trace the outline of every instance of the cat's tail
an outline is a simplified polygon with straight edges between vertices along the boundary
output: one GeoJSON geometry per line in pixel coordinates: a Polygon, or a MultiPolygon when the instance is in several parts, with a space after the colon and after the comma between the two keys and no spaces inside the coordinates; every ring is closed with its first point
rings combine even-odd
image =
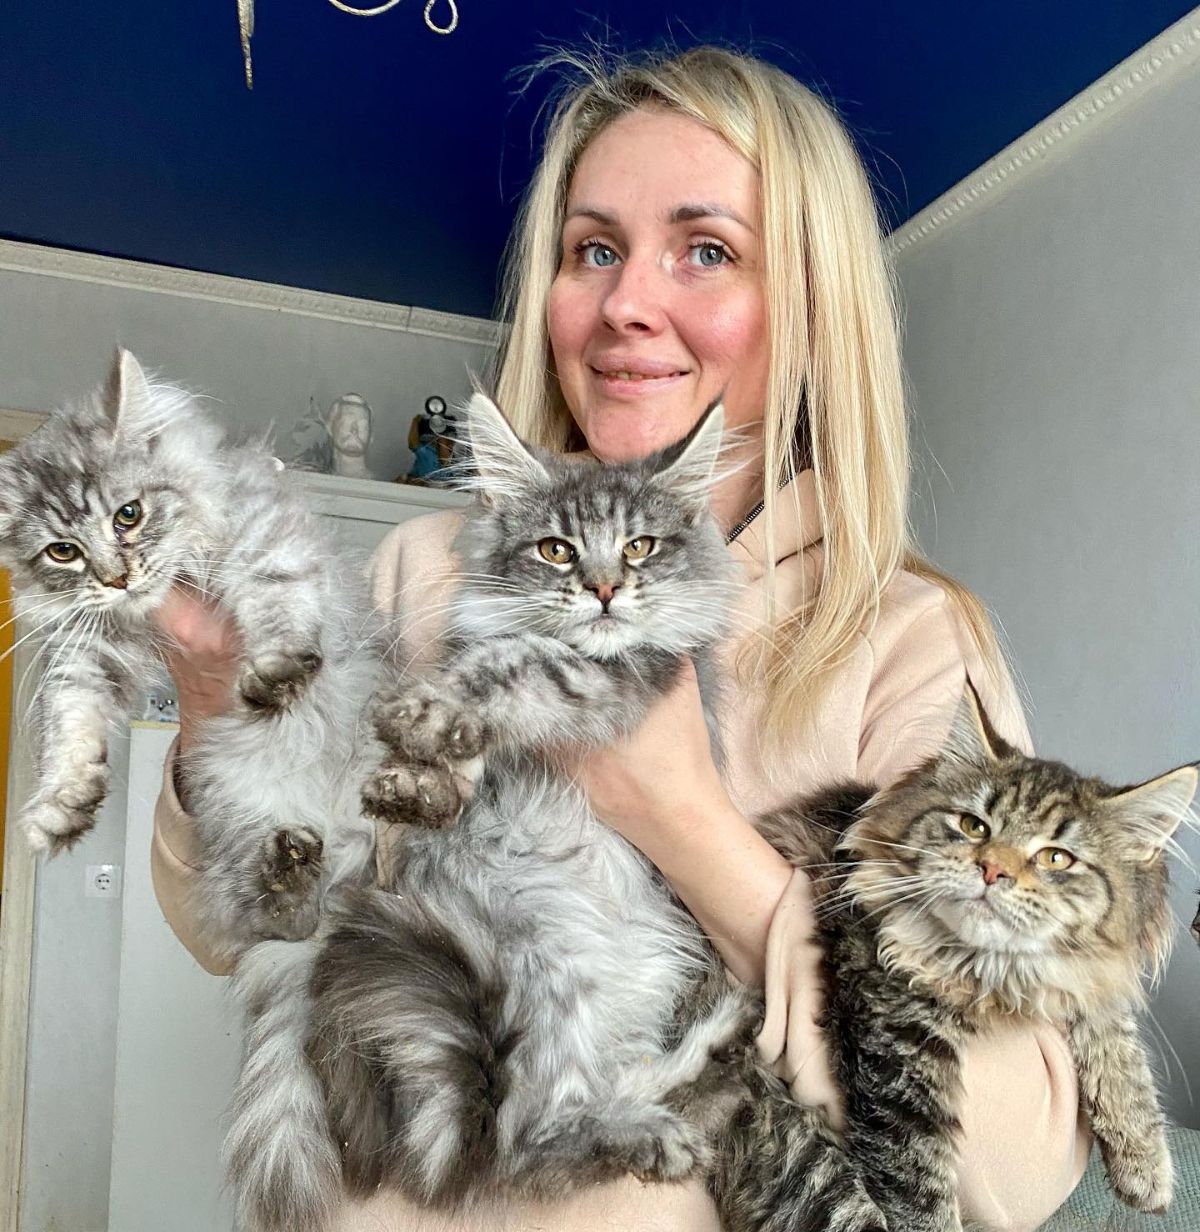
{"type": "Polygon", "coordinates": [[[751,1051],[740,1064],[746,1098],[725,1136],[710,1184],[727,1232],[888,1232],[887,1219],[865,1190],[860,1174],[819,1112],[794,1102],[784,1083],[763,1068],[751,1051]]]}
{"type": "Polygon", "coordinates": [[[483,929],[476,937],[468,910],[456,917],[453,929],[440,923],[422,896],[390,894],[368,888],[343,894],[330,926],[313,979],[314,1025],[310,1055],[327,1093],[329,1122],[342,1148],[345,1182],[350,1194],[364,1197],[383,1183],[427,1207],[454,1207],[495,1180],[499,1133],[497,1114],[506,1093],[508,1058],[518,1036],[504,1027],[505,984],[488,960],[493,940],[483,929]]]}
{"type": "Polygon", "coordinates": [[[309,987],[318,942],[301,942],[267,941],[252,948],[240,959],[235,976],[235,990],[247,1013],[245,1055],[236,1090],[231,1128],[224,1145],[228,1175],[236,1195],[240,1224],[249,1232],[325,1232],[343,1193],[340,1153],[329,1132],[322,1084],[305,1054],[311,1017],[309,987]]]}

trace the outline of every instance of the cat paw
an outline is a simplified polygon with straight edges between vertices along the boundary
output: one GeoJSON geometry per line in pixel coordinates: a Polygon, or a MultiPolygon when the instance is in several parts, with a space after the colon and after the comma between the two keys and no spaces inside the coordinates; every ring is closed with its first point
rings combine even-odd
{"type": "Polygon", "coordinates": [[[1164,1214],[1171,1204],[1174,1186],[1174,1167],[1165,1138],[1160,1135],[1157,1140],[1146,1144],[1143,1149],[1105,1152],[1105,1162],[1110,1183],[1120,1199],[1130,1207],[1149,1214],[1164,1214]]]}
{"type": "Polygon", "coordinates": [[[646,1116],[612,1141],[612,1148],[628,1172],[644,1182],[660,1182],[681,1180],[707,1169],[711,1161],[711,1152],[702,1130],[664,1110],[646,1116]]]}
{"type": "Polygon", "coordinates": [[[256,902],[261,934],[285,940],[300,940],[310,936],[317,926],[321,900],[319,889],[323,843],[317,835],[301,826],[271,834],[264,846],[260,874],[261,895],[256,902]]]}
{"type": "Polygon", "coordinates": [[[391,749],[417,761],[432,762],[443,758],[453,761],[468,761],[481,755],[487,745],[488,735],[484,722],[466,706],[440,696],[431,685],[421,685],[378,703],[375,714],[375,727],[380,740],[391,749]]]}
{"type": "Polygon", "coordinates": [[[32,850],[47,852],[51,857],[72,848],[95,825],[96,813],[106,797],[110,778],[108,764],[102,760],[81,762],[73,771],[71,780],[63,785],[40,792],[22,812],[21,822],[32,850]]]}
{"type": "Polygon", "coordinates": [[[368,815],[387,822],[409,824],[432,828],[445,828],[455,823],[471,793],[471,781],[444,764],[404,763],[387,763],[367,779],[362,792],[363,809],[368,815]]]}
{"type": "Polygon", "coordinates": [[[238,690],[243,699],[254,709],[276,711],[286,709],[302,696],[311,681],[322,665],[322,657],[318,651],[310,647],[296,650],[270,650],[257,655],[244,665],[238,678],[238,690]]]}

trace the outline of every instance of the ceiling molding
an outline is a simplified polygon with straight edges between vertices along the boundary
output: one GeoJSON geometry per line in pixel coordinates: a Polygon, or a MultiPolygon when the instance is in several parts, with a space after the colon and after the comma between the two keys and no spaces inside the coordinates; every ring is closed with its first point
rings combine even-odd
{"type": "Polygon", "coordinates": [[[1001,152],[964,179],[887,237],[887,248],[894,258],[959,220],[982,203],[994,201],[1085,134],[1095,131],[1099,122],[1109,120],[1152,89],[1171,80],[1200,60],[1200,7],[1189,13],[1001,152]]]}
{"type": "Polygon", "coordinates": [[[304,289],[14,241],[0,240],[0,270],[37,274],[192,299],[199,299],[398,331],[495,346],[500,338],[500,325],[490,320],[304,289]]]}

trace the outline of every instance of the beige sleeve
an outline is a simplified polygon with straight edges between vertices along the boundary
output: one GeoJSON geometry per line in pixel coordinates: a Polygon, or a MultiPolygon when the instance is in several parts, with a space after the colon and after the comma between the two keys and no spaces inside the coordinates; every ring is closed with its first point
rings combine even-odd
{"type": "Polygon", "coordinates": [[[178,742],[174,741],[165,760],[163,784],[156,804],[151,853],[151,874],[155,894],[165,919],[179,940],[205,970],[214,975],[226,975],[232,972],[233,964],[226,956],[217,954],[204,947],[190,907],[199,866],[196,848],[195,822],[183,809],[176,796],[173,775],[178,742]]]}

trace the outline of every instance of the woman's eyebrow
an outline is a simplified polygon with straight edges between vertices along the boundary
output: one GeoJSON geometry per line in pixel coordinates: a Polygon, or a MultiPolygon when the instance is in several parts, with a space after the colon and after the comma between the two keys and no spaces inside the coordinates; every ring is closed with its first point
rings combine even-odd
{"type": "MultiPolygon", "coordinates": [[[[708,217],[721,217],[730,219],[752,232],[754,227],[739,213],[730,207],[717,203],[686,203],[675,207],[668,215],[668,222],[672,224],[698,220],[708,217]]],[[[582,205],[571,208],[566,215],[566,220],[579,217],[588,218],[603,226],[616,227],[619,221],[616,215],[590,205],[582,205]]]]}
{"type": "Polygon", "coordinates": [[[571,208],[566,215],[566,219],[580,217],[589,218],[604,226],[616,226],[618,221],[616,216],[591,206],[584,205],[571,208]]]}
{"type": "Polygon", "coordinates": [[[694,221],[708,217],[724,217],[736,222],[748,230],[753,231],[752,225],[735,210],[722,204],[709,202],[707,203],[688,203],[677,206],[671,212],[667,220],[672,223],[694,221]]]}

